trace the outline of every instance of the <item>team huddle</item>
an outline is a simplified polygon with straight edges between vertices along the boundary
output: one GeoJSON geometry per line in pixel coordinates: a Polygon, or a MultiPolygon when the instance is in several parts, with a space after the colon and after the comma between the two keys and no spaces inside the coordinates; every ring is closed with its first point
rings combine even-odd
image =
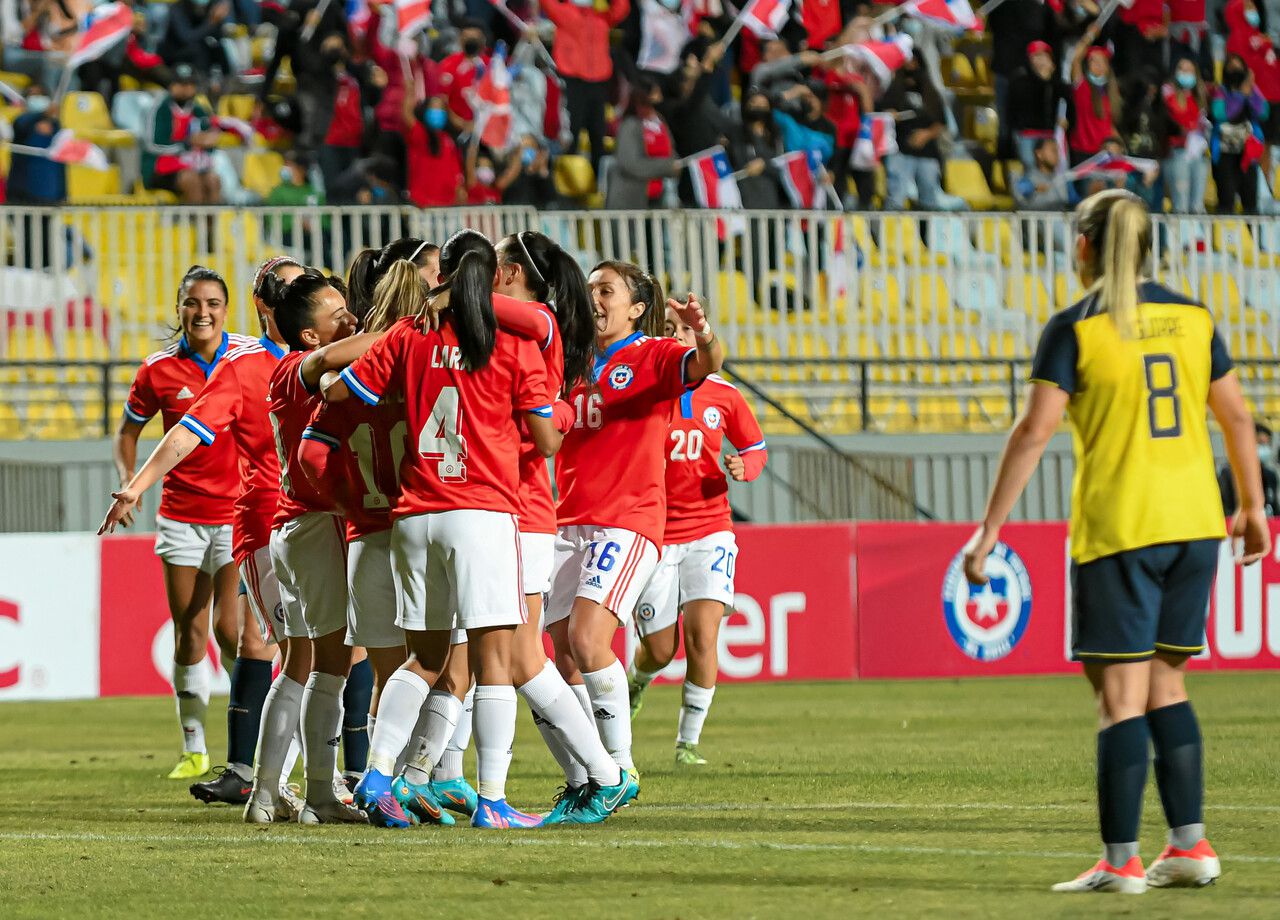
{"type": "Polygon", "coordinates": [[[723,352],[696,296],[666,300],[655,278],[631,262],[603,261],[587,277],[567,253],[543,234],[525,230],[494,242],[465,229],[439,247],[411,238],[359,255],[345,282],[282,256],[260,266],[252,291],[264,334],[257,340],[224,332],[229,293],[221,276],[202,267],[189,270],[177,294],[182,340],[148,358],[136,376],[115,446],[121,482],[101,532],[130,522],[144,491],[164,479],[156,542],[176,631],[174,685],[185,753],[170,777],[198,779],[210,770],[203,725],[209,695],[209,626],[227,658],[232,656],[227,768],[190,789],[199,800],[243,804],[246,822],[366,822],[391,828],[454,823],[450,810],[491,829],[598,823],[635,799],[641,786],[631,751],[631,721],[651,680],[671,661],[682,633],[688,659],[675,751],[678,765],[704,764],[697,745],[715,690],[717,631],[733,600],[736,554],[725,476],[747,482],[759,475],[768,456],[759,425],[738,390],[718,376],[723,352]],[[527,813],[508,804],[505,790],[520,695],[566,780],[547,814],[527,813]],[[133,470],[141,427],[160,411],[167,434],[140,470],[133,470]],[[618,626],[637,629],[641,643],[629,669],[611,649],[618,626]],[[474,733],[476,787],[463,776],[463,753],[474,733]],[[303,796],[287,780],[301,754],[306,782],[303,796]],[[543,630],[550,634],[555,660],[544,653],[543,630]],[[725,439],[737,452],[720,458],[725,439]]]}

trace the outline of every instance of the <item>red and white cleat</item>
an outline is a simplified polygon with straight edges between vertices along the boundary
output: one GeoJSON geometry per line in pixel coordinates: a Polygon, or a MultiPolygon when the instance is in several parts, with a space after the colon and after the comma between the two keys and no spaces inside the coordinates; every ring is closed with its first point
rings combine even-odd
{"type": "Polygon", "coordinates": [[[1052,890],[1056,892],[1091,892],[1137,894],[1145,893],[1147,889],[1147,879],[1140,857],[1134,856],[1121,868],[1115,867],[1102,860],[1089,870],[1083,873],[1074,880],[1053,885],[1052,890]]]}
{"type": "Polygon", "coordinates": [[[1201,839],[1191,850],[1184,850],[1168,845],[1147,871],[1147,883],[1153,887],[1199,887],[1211,884],[1221,875],[1221,864],[1215,852],[1206,839],[1201,839]]]}

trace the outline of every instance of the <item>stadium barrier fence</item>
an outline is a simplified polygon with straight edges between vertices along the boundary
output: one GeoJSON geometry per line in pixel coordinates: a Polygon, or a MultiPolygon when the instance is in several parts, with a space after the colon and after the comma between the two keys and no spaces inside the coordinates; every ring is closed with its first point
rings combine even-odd
{"type": "MultiPolygon", "coordinates": [[[[1062,522],[1010,524],[989,564],[990,587],[972,592],[960,572],[958,554],[972,525],[929,523],[843,523],[796,525],[741,525],[738,529],[735,608],[719,633],[720,682],[1073,674],[1079,667],[1069,662],[1069,595],[1067,529],[1062,522]]],[[[0,535],[0,701],[170,693],[173,642],[161,571],[148,537],[124,536],[101,539],[89,534],[0,535]]],[[[1234,566],[1229,542],[1223,541],[1206,634],[1207,650],[1190,662],[1193,669],[1280,669],[1280,561],[1270,557],[1245,570],[1234,566]]],[[[661,679],[682,680],[685,662],[678,656],[661,679]]],[[[614,644],[623,658],[634,639],[620,631],[614,644]]],[[[226,677],[215,663],[214,692],[226,692],[226,677]]],[[[1280,537],[1279,519],[1271,523],[1273,537],[1280,537]]]]}

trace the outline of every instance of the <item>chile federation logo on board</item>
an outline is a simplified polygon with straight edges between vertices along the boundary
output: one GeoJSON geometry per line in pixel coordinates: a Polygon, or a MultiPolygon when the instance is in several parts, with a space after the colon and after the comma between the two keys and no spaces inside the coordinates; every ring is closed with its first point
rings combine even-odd
{"type": "Polygon", "coordinates": [[[951,637],[965,655],[978,661],[996,661],[1008,655],[1024,635],[1029,622],[1032,606],[1032,593],[1029,572],[1020,557],[1006,543],[998,542],[984,565],[989,580],[986,586],[970,585],[963,572],[963,552],[956,555],[947,569],[942,590],[944,620],[951,637]]]}

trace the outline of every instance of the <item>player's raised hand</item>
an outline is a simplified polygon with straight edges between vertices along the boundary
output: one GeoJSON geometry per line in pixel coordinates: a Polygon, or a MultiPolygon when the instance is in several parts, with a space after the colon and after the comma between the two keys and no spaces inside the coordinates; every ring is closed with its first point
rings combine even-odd
{"type": "Polygon", "coordinates": [[[673,298],[668,298],[667,305],[677,313],[683,324],[690,326],[696,332],[704,332],[708,325],[705,313],[696,295],[690,292],[683,303],[673,298]]]}
{"type": "Polygon", "coordinates": [[[118,525],[127,527],[132,523],[134,511],[140,500],[140,495],[126,488],[112,493],[113,502],[97,532],[99,536],[108,533],[113,533],[118,525]]]}
{"type": "Polygon", "coordinates": [[[1245,566],[1250,565],[1258,561],[1269,553],[1271,546],[1269,528],[1265,512],[1262,508],[1251,512],[1240,512],[1235,518],[1232,529],[1232,539],[1234,554],[1238,563],[1245,566]]]}
{"type": "Polygon", "coordinates": [[[724,464],[727,471],[732,479],[739,482],[747,482],[746,476],[745,463],[740,455],[732,454],[724,457],[724,464]]]}
{"type": "Polygon", "coordinates": [[[985,585],[988,581],[985,571],[985,561],[994,549],[999,535],[998,529],[989,527],[984,524],[979,526],[963,548],[963,559],[965,575],[970,584],[985,585]]]}

